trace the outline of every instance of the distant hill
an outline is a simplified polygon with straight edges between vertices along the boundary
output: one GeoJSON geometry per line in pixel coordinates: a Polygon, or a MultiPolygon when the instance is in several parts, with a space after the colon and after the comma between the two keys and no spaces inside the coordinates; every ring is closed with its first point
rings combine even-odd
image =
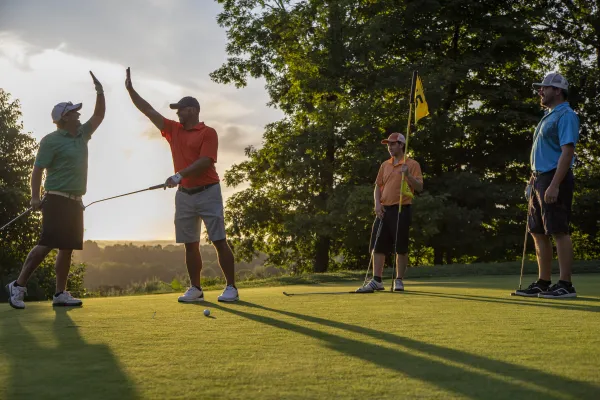
{"type": "MultiPolygon", "coordinates": [[[[132,245],[140,247],[145,246],[154,246],[159,245],[163,246],[172,245],[178,245],[174,240],[160,240],[142,241],[128,240],[130,241],[124,240],[91,240],[96,243],[97,243],[100,248],[104,248],[108,246],[133,244],[132,245]]],[[[205,244],[202,240],[200,244],[205,244]]]]}

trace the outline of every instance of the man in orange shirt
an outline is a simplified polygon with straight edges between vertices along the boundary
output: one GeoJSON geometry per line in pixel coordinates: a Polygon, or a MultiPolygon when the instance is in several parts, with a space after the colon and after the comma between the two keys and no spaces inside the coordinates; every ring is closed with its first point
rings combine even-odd
{"type": "Polygon", "coordinates": [[[372,293],[376,290],[384,290],[382,275],[386,255],[396,253],[396,278],[394,282],[394,291],[404,291],[403,279],[408,263],[409,230],[411,221],[411,208],[412,200],[415,191],[420,192],[423,188],[423,181],[421,169],[418,162],[405,156],[404,152],[406,143],[404,136],[399,133],[393,133],[380,143],[387,145],[391,158],[381,164],[376,180],[374,195],[375,210],[376,218],[372,228],[370,247],[370,251],[373,255],[373,279],[355,291],[359,293],[372,293]],[[399,211],[400,194],[402,189],[402,205],[399,211]],[[401,178],[404,172],[404,184],[401,178]],[[381,230],[377,236],[381,224],[381,230]]]}
{"type": "Polygon", "coordinates": [[[157,112],[133,89],[129,68],[127,68],[126,87],[134,104],[161,132],[170,145],[176,174],[166,179],[166,186],[171,187],[179,186],[175,201],[175,218],[176,242],[185,244],[187,267],[191,285],[184,295],[179,297],[178,302],[199,302],[205,299],[200,283],[202,261],[199,249],[200,233],[200,219],[204,222],[210,240],[216,249],[220,266],[224,274],[227,284],[222,294],[218,297],[218,301],[232,302],[239,300],[238,290],[235,286],[234,267],[234,257],[226,239],[222,196],[219,177],[214,165],[217,161],[218,137],[216,131],[199,121],[200,104],[194,97],[184,97],[177,103],[170,104],[170,109],[176,109],[179,122],[167,119],[157,112]]]}

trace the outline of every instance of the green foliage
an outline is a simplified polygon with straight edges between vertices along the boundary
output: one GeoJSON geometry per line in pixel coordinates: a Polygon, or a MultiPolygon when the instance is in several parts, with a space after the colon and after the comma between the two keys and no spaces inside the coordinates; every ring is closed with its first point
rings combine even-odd
{"type": "Polygon", "coordinates": [[[218,82],[243,87],[249,78],[265,78],[272,105],[284,111],[286,117],[265,127],[262,148],[246,148],[247,160],[233,166],[224,177],[229,187],[249,182],[251,186],[229,198],[227,212],[228,231],[238,258],[248,260],[259,252],[268,254],[267,264],[299,272],[344,268],[364,268],[368,262],[368,236],[373,217],[372,192],[377,168],[388,155],[378,142],[390,132],[405,130],[411,72],[417,69],[423,79],[431,116],[420,122],[410,140],[411,155],[422,164],[426,192],[416,198],[411,262],[444,263],[502,260],[513,260],[519,258],[526,213],[522,192],[528,177],[528,160],[533,128],[542,114],[531,86],[548,66],[552,55],[531,21],[549,8],[547,4],[533,2],[456,0],[447,2],[387,1],[242,1],[220,0],[224,8],[217,21],[228,31],[228,61],[211,75],[218,82]]]}

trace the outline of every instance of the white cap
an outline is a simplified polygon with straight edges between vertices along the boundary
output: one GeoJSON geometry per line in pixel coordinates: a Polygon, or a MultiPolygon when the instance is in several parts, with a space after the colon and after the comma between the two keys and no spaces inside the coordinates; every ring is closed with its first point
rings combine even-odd
{"type": "Polygon", "coordinates": [[[544,79],[542,83],[535,83],[531,86],[535,87],[546,86],[550,86],[566,90],[568,90],[569,84],[567,80],[561,74],[557,73],[549,73],[544,79]]]}
{"type": "Polygon", "coordinates": [[[62,102],[56,105],[55,105],[51,113],[52,119],[54,123],[56,123],[61,120],[64,115],[69,112],[74,110],[78,110],[82,108],[82,103],[74,104],[71,102],[62,102]]]}

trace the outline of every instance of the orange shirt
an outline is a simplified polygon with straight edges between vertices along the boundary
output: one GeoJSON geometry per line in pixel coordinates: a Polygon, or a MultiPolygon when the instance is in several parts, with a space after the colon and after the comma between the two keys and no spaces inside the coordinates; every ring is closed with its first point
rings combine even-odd
{"type": "MultiPolygon", "coordinates": [[[[400,196],[401,180],[402,174],[399,167],[404,164],[404,160],[400,160],[397,164],[393,164],[395,159],[391,158],[381,164],[376,180],[377,185],[381,191],[381,204],[387,206],[399,204],[400,196]]],[[[408,183],[407,173],[416,179],[422,181],[423,179],[421,169],[419,163],[412,159],[407,157],[406,162],[408,169],[404,179],[405,183],[405,188],[402,200],[402,205],[412,204],[412,198],[414,194],[414,189],[408,183]]]]}
{"type": "Polygon", "coordinates": [[[191,188],[219,182],[220,180],[214,165],[217,161],[218,139],[216,131],[213,128],[206,126],[202,121],[189,130],[185,130],[181,123],[171,120],[165,118],[163,130],[161,132],[162,136],[166,138],[170,145],[175,171],[179,171],[187,167],[202,157],[208,157],[212,159],[213,163],[199,176],[192,176],[183,178],[180,185],[186,188],[191,188]]]}

